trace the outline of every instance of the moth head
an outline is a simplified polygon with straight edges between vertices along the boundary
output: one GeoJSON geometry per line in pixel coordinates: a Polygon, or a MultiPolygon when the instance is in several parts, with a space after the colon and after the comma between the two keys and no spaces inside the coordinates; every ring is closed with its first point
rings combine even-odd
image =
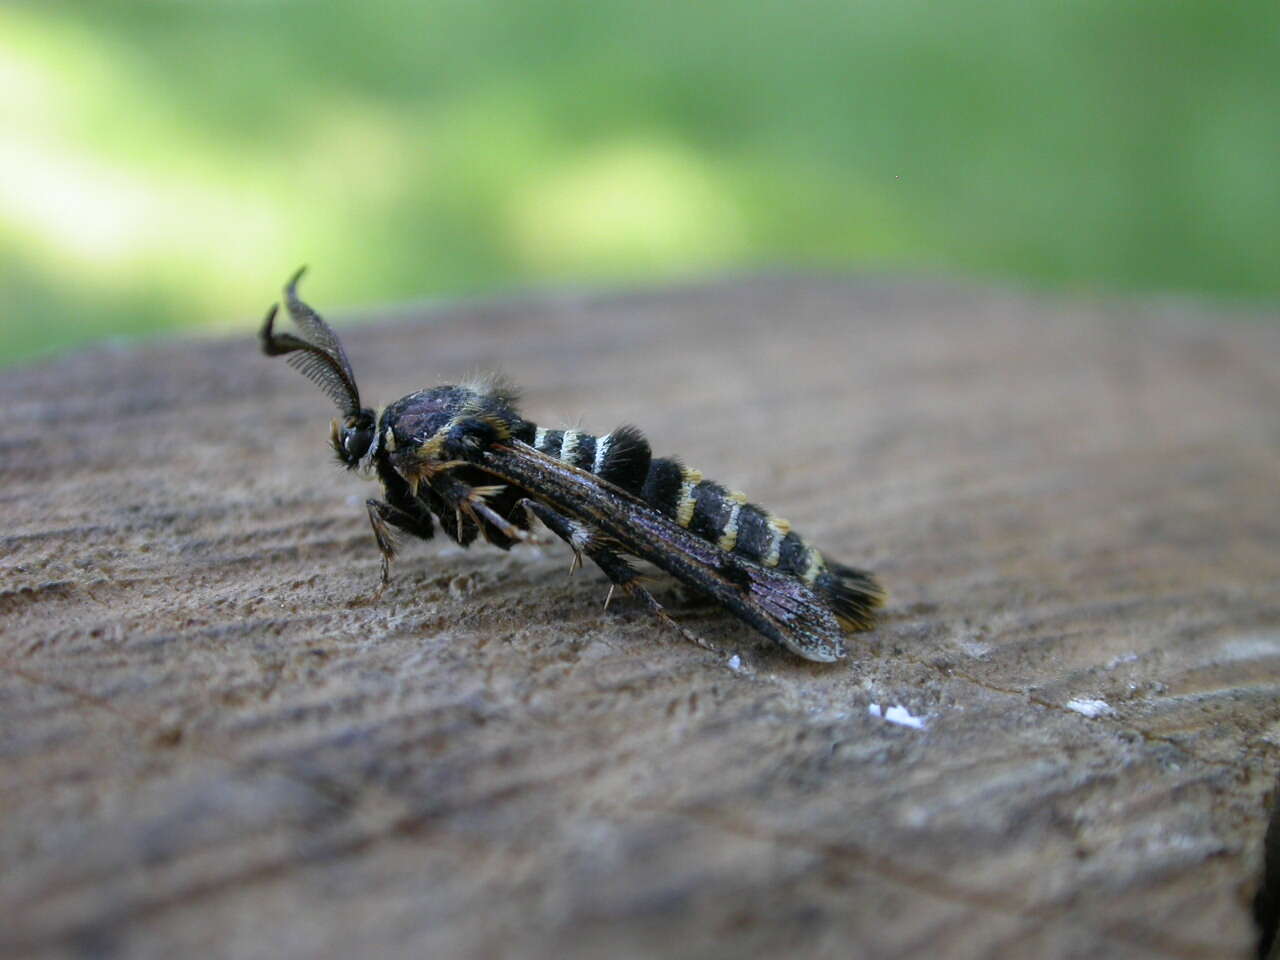
{"type": "Polygon", "coordinates": [[[370,450],[376,431],[376,422],[373,411],[365,410],[356,416],[332,420],[330,442],[340,462],[350,469],[355,469],[370,450]]]}
{"type": "Polygon", "coordinates": [[[362,407],[350,363],[336,335],[320,316],[297,297],[296,286],[306,268],[302,268],[289,280],[284,289],[286,310],[304,336],[275,332],[274,325],[279,305],[273,305],[266,316],[260,335],[263,352],[269,356],[289,355],[289,363],[319,386],[341,410],[342,418],[332,421],[331,442],[340,461],[350,468],[356,467],[369,451],[376,432],[376,418],[373,410],[362,407]]]}

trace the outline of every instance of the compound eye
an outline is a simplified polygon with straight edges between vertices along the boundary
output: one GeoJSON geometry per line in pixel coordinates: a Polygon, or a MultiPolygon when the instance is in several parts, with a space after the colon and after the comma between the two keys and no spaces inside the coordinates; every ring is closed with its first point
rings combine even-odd
{"type": "Polygon", "coordinates": [[[368,446],[367,438],[362,444],[362,431],[355,429],[346,429],[343,436],[343,446],[346,453],[351,460],[360,460],[368,446]]]}
{"type": "Polygon", "coordinates": [[[371,445],[373,437],[373,424],[371,418],[360,417],[348,419],[341,428],[334,441],[342,460],[350,466],[357,464],[367,453],[371,445]]]}

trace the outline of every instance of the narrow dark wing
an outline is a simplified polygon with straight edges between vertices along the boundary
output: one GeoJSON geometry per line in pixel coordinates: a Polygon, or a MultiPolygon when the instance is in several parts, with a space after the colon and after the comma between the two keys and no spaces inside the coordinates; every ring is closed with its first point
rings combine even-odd
{"type": "Polygon", "coordinates": [[[828,604],[798,578],[731,555],[680,526],[641,499],[588,472],[565,463],[514,439],[488,448],[476,466],[529,492],[531,496],[586,524],[626,552],[654,564],[676,578],[708,594],[748,624],[801,657],[826,663],[844,657],[843,630],[828,604]]]}

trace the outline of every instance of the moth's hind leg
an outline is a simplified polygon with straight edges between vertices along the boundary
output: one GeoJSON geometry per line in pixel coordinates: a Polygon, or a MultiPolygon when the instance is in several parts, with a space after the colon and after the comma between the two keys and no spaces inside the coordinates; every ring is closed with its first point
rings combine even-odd
{"type": "Polygon", "coordinates": [[[640,583],[639,575],[625,558],[599,542],[586,526],[570,519],[544,504],[530,499],[524,499],[517,504],[528,513],[536,517],[554,533],[570,545],[576,554],[584,554],[598,566],[614,586],[610,589],[610,599],[615,587],[619,587],[630,596],[643,604],[651,613],[690,642],[705,649],[717,652],[715,647],[671,618],[660,603],[640,583]]]}
{"type": "Polygon", "coordinates": [[[583,550],[587,555],[605,574],[615,586],[620,587],[630,596],[643,604],[649,611],[670,628],[695,645],[713,652],[720,652],[696,633],[683,626],[673,619],[655,597],[640,584],[640,577],[626,559],[608,549],[590,547],[583,550]]]}

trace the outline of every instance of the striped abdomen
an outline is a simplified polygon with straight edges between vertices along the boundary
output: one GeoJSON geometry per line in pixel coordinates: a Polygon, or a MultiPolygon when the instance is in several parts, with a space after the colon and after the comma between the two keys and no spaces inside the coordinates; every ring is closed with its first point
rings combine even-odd
{"type": "Polygon", "coordinates": [[[748,501],[745,495],[703,478],[699,471],[670,458],[653,458],[648,442],[636,427],[625,426],[599,438],[576,430],[551,430],[525,425],[532,435],[525,439],[540,451],[598,476],[638,496],[684,528],[729,553],[793,575],[830,599],[834,613],[850,628],[870,628],[873,610],[883,602],[883,591],[866,572],[827,561],[818,550],[805,544],[787,521],[748,501]]]}

